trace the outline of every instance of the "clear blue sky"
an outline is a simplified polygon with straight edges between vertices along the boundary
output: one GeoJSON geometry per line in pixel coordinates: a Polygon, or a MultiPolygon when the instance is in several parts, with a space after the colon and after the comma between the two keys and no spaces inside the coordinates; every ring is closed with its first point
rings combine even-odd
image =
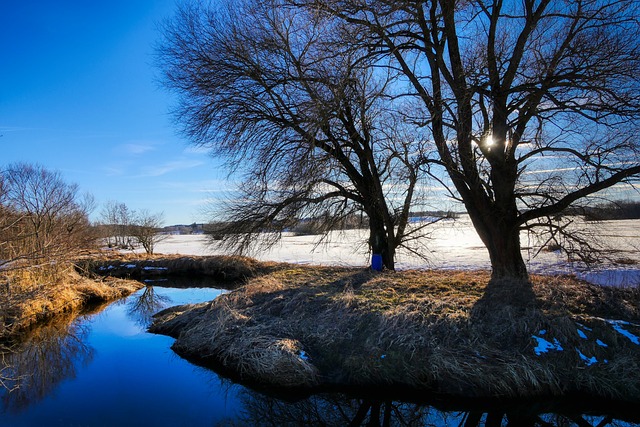
{"type": "Polygon", "coordinates": [[[110,199],[123,202],[133,209],[148,209],[153,212],[164,212],[166,224],[187,223],[203,220],[202,206],[206,199],[228,186],[216,160],[191,146],[178,134],[169,114],[172,103],[171,97],[157,82],[159,71],[153,66],[154,44],[159,37],[156,25],[173,14],[176,4],[174,0],[34,1],[5,1],[0,14],[0,133],[0,167],[19,161],[38,163],[49,169],[60,171],[68,182],[78,183],[82,191],[93,194],[99,207],[92,217],[96,218],[101,206],[110,199]]]}

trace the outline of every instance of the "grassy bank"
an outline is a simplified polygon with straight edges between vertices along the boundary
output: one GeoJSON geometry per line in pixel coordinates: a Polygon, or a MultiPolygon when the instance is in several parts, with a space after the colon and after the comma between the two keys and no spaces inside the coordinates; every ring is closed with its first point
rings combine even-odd
{"type": "Polygon", "coordinates": [[[280,267],[276,263],[262,263],[250,258],[231,256],[203,257],[187,257],[175,255],[163,256],[151,256],[143,254],[97,253],[77,261],[61,265],[53,264],[37,267],[27,267],[15,270],[2,276],[0,282],[0,341],[19,337],[32,326],[59,316],[64,313],[76,312],[94,304],[111,301],[124,297],[144,286],[141,282],[132,279],[143,279],[159,276],[164,277],[172,275],[198,277],[206,276],[218,281],[228,283],[241,282],[256,275],[265,274],[280,267]]]}
{"type": "Polygon", "coordinates": [[[87,259],[82,264],[82,268],[98,275],[126,278],[142,279],[155,276],[174,276],[197,277],[207,276],[214,280],[227,283],[234,282],[241,282],[249,278],[259,275],[263,275],[279,268],[279,264],[260,262],[251,258],[240,256],[192,256],[170,255],[122,254],[115,253],[87,259]]]}
{"type": "Polygon", "coordinates": [[[246,383],[271,388],[312,390],[335,387],[366,388],[372,386],[414,390],[473,398],[496,397],[566,396],[576,394],[628,401],[640,401],[640,291],[597,287],[569,278],[533,277],[530,287],[491,281],[487,272],[415,271],[375,274],[367,270],[283,266],[278,270],[250,279],[246,285],[209,303],[171,308],[158,315],[150,331],[176,336],[175,351],[188,358],[217,368],[246,383]]]}
{"type": "Polygon", "coordinates": [[[46,269],[40,268],[28,268],[14,271],[6,275],[4,284],[0,288],[0,340],[14,339],[36,324],[50,320],[62,314],[79,311],[91,305],[114,300],[128,295],[144,286],[140,283],[135,281],[109,277],[103,278],[91,278],[80,275],[72,264],[57,266],[50,266],[46,269]]]}

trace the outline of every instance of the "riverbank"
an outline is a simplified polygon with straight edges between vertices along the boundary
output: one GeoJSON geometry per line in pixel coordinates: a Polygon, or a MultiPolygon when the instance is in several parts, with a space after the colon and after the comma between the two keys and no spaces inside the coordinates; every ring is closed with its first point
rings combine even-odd
{"type": "Polygon", "coordinates": [[[531,286],[518,286],[512,283],[492,282],[488,273],[480,271],[410,271],[374,273],[367,269],[281,265],[279,269],[248,279],[246,285],[211,302],[170,308],[158,314],[150,330],[178,338],[172,348],[180,355],[220,371],[244,383],[273,390],[310,392],[325,389],[381,387],[471,398],[497,397],[504,398],[577,395],[633,402],[640,402],[640,293],[637,289],[594,286],[570,277],[533,276],[531,286]]]}
{"type": "Polygon", "coordinates": [[[131,278],[139,280],[152,279],[159,276],[164,277],[174,276],[191,277],[208,277],[213,280],[228,284],[233,283],[239,284],[252,277],[259,275],[263,275],[280,268],[281,263],[271,262],[261,262],[249,257],[220,255],[214,256],[192,256],[155,254],[157,255],[112,253],[99,257],[88,258],[81,263],[81,268],[89,273],[101,276],[124,278],[131,278]]]}
{"type": "Polygon", "coordinates": [[[18,338],[27,330],[36,324],[48,321],[62,314],[79,311],[89,306],[119,299],[129,295],[144,286],[144,281],[173,276],[192,277],[207,277],[225,284],[229,287],[239,286],[244,280],[257,275],[266,274],[275,269],[280,268],[278,263],[270,263],[260,262],[250,258],[237,256],[214,256],[206,257],[171,255],[124,254],[116,252],[95,253],[95,254],[61,266],[54,265],[43,267],[22,269],[14,271],[0,288],[0,340],[8,340],[18,338]]]}
{"type": "Polygon", "coordinates": [[[64,266],[57,266],[54,271],[30,273],[34,270],[20,270],[8,276],[8,280],[0,289],[0,340],[5,341],[18,338],[27,330],[37,324],[45,322],[65,314],[80,311],[90,306],[115,300],[126,296],[143,287],[142,283],[136,281],[112,277],[87,277],[80,274],[76,271],[75,265],[71,264],[64,266]]]}

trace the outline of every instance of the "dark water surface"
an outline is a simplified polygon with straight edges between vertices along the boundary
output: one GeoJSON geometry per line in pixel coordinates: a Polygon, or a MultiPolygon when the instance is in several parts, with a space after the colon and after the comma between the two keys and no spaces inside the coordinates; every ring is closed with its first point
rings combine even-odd
{"type": "Polygon", "coordinates": [[[175,355],[171,350],[172,338],[146,333],[152,314],[165,307],[211,300],[225,291],[212,288],[188,288],[166,287],[170,282],[156,282],[126,299],[112,304],[96,313],[67,319],[35,329],[12,353],[5,355],[5,368],[0,375],[19,379],[6,384],[20,387],[11,392],[0,391],[0,426],[195,426],[238,425],[292,426],[305,425],[479,426],[523,425],[540,426],[634,426],[639,424],[604,415],[588,415],[568,411],[561,415],[550,413],[543,407],[526,403],[517,407],[494,409],[479,408],[451,411],[442,411],[426,405],[345,397],[337,394],[320,395],[295,402],[285,401],[258,393],[220,378],[214,372],[193,365],[175,355]]]}

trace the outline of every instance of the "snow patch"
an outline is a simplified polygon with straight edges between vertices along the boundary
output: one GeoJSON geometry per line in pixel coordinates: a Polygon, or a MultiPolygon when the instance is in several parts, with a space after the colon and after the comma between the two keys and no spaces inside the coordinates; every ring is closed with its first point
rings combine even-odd
{"type": "Polygon", "coordinates": [[[589,331],[589,332],[593,331],[593,329],[582,324],[578,322],[575,323],[582,329],[589,331]]]}
{"type": "Polygon", "coordinates": [[[640,346],[640,338],[622,327],[621,325],[629,325],[638,327],[640,326],[632,323],[620,320],[607,320],[612,326],[614,330],[629,339],[633,343],[640,346]]]}
{"type": "Polygon", "coordinates": [[[588,357],[581,352],[577,347],[576,350],[576,351],[581,359],[584,361],[587,366],[590,366],[596,363],[598,363],[598,361],[596,357],[588,357]]]}
{"type": "MultiPolygon", "coordinates": [[[[415,269],[424,268],[474,270],[491,268],[488,253],[466,214],[455,220],[441,221],[429,226],[429,261],[425,260],[402,248],[398,249],[396,267],[400,269],[415,269]]],[[[363,267],[370,264],[370,256],[366,242],[368,238],[368,230],[331,231],[326,237],[327,245],[317,245],[320,235],[297,236],[292,233],[284,233],[280,242],[268,250],[255,249],[248,254],[260,260],[320,265],[363,267]]],[[[565,255],[547,251],[537,252],[534,240],[524,231],[520,238],[524,244],[523,255],[531,273],[554,274],[573,274],[592,283],[609,286],[640,286],[640,269],[637,264],[611,264],[596,270],[590,270],[580,263],[568,263],[565,255]]],[[[603,239],[603,243],[620,251],[620,257],[640,263],[640,236],[638,232],[640,220],[615,220],[598,223],[598,230],[603,239]]],[[[166,254],[197,255],[225,255],[229,253],[222,244],[210,242],[207,235],[171,235],[157,244],[156,252],[166,254]]],[[[411,226],[424,224],[417,219],[411,226]]]]}
{"type": "MultiPolygon", "coordinates": [[[[558,351],[562,351],[564,350],[559,341],[555,338],[553,339],[553,343],[541,337],[532,334],[532,338],[536,340],[537,344],[534,349],[535,355],[539,356],[544,353],[547,353],[552,350],[558,351]]],[[[544,335],[546,333],[546,329],[539,332],[540,335],[544,335]]]]}

